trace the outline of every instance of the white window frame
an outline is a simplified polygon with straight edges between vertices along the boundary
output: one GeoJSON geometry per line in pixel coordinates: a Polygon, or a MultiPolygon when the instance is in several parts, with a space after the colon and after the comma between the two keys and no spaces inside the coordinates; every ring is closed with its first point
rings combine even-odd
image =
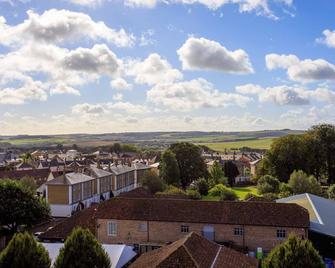
{"type": "Polygon", "coordinates": [[[285,229],[277,229],[276,233],[277,239],[278,239],[282,240],[287,238],[286,237],[287,234],[285,229]]]}
{"type": "Polygon", "coordinates": [[[108,221],[107,224],[107,235],[110,236],[117,236],[117,223],[113,221],[108,221]]]}
{"type": "Polygon", "coordinates": [[[183,224],[182,224],[180,228],[182,229],[180,229],[181,233],[189,233],[189,225],[183,224]]]}

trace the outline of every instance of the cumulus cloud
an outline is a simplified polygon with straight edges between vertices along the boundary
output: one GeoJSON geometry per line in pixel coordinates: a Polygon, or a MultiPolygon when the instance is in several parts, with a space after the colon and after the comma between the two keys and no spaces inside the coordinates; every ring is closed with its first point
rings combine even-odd
{"type": "Polygon", "coordinates": [[[319,59],[313,60],[309,59],[303,60],[299,60],[299,58],[294,55],[289,55],[267,54],[265,60],[266,58],[266,65],[269,70],[280,68],[287,70],[288,77],[292,80],[304,83],[313,82],[321,80],[335,80],[335,65],[323,59],[319,59]]]}
{"type": "Polygon", "coordinates": [[[64,84],[59,84],[50,89],[50,95],[65,94],[69,94],[79,96],[81,95],[79,91],[79,90],[76,89],[72,87],[68,86],[64,84]]]}
{"type": "Polygon", "coordinates": [[[183,76],[179,70],[173,68],[167,60],[163,58],[157,53],[153,53],[148,56],[144,61],[132,61],[128,63],[127,70],[127,74],[135,77],[135,82],[139,84],[144,84],[153,85],[159,83],[167,83],[180,80],[183,76]]]}
{"type": "Polygon", "coordinates": [[[47,94],[43,85],[44,84],[39,81],[34,81],[28,78],[24,81],[23,85],[17,88],[9,87],[4,88],[0,89],[0,104],[16,105],[23,104],[27,101],[30,100],[34,100],[45,101],[47,98],[47,94]]]}
{"type": "Polygon", "coordinates": [[[125,79],[118,77],[120,78],[115,78],[117,79],[112,80],[110,84],[113,89],[122,90],[131,90],[133,86],[131,85],[133,84],[129,84],[125,79]]]}
{"type": "Polygon", "coordinates": [[[257,95],[260,102],[272,102],[279,105],[305,105],[310,104],[311,99],[312,100],[329,103],[335,103],[335,92],[328,88],[317,88],[314,90],[307,89],[302,87],[284,85],[272,87],[262,88],[261,86],[253,84],[247,84],[245,85],[237,86],[235,90],[239,93],[247,95],[257,95]]]}
{"type": "Polygon", "coordinates": [[[318,37],[316,41],[320,43],[322,43],[328,46],[328,47],[335,48],[335,31],[333,31],[326,29],[328,30],[324,30],[323,33],[324,37],[319,38],[318,37]]]}
{"type": "Polygon", "coordinates": [[[94,22],[89,15],[83,13],[64,10],[50,9],[41,14],[36,13],[32,10],[27,11],[28,17],[25,21],[14,26],[7,25],[4,17],[0,17],[0,44],[11,46],[15,46],[26,43],[28,41],[52,43],[63,43],[85,38],[93,40],[104,40],[120,47],[132,46],[134,43],[134,37],[132,34],[128,34],[124,29],[116,30],[109,27],[102,21],[94,22]]]}
{"type": "Polygon", "coordinates": [[[121,101],[123,98],[123,94],[119,93],[117,93],[112,96],[113,100],[117,101],[121,101]]]}
{"type": "Polygon", "coordinates": [[[244,50],[240,49],[234,51],[230,51],[220,44],[220,43],[203,38],[198,38],[190,37],[177,52],[179,56],[180,61],[182,62],[182,66],[184,70],[212,70],[225,72],[232,73],[252,73],[253,69],[249,59],[248,54],[244,50]]]}
{"type": "Polygon", "coordinates": [[[230,93],[224,93],[214,88],[214,85],[204,79],[199,78],[192,80],[173,83],[157,84],[147,92],[147,97],[150,102],[160,106],[162,105],[172,110],[185,111],[202,108],[215,108],[224,107],[233,104],[244,106],[250,101],[250,98],[238,94],[230,93]]]}
{"type": "Polygon", "coordinates": [[[94,7],[100,5],[106,1],[107,0],[68,0],[69,3],[70,1],[70,3],[82,6],[94,7]]]}

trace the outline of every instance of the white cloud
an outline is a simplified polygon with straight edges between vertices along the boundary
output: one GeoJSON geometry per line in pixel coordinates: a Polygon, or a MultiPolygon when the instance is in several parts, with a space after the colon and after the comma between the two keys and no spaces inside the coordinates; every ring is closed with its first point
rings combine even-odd
{"type": "Polygon", "coordinates": [[[164,106],[171,110],[186,111],[202,108],[215,108],[224,107],[232,104],[236,104],[240,106],[244,106],[251,100],[248,97],[232,93],[223,93],[216,89],[214,87],[210,82],[200,78],[188,81],[178,82],[174,83],[158,84],[147,92],[147,97],[149,101],[159,106],[163,105],[164,106]]]}
{"type": "Polygon", "coordinates": [[[282,68],[287,70],[288,77],[292,80],[304,83],[313,82],[321,80],[335,80],[335,65],[323,59],[319,59],[313,60],[309,59],[303,60],[299,60],[299,58],[294,55],[289,55],[267,54],[266,57],[266,64],[268,69],[272,70],[278,68],[282,68]]]}
{"type": "Polygon", "coordinates": [[[153,85],[159,83],[166,83],[176,81],[182,79],[183,75],[179,70],[173,68],[168,61],[160,56],[159,54],[153,53],[148,56],[144,61],[133,61],[129,62],[126,70],[127,74],[131,76],[135,76],[135,82],[139,84],[144,84],[153,85]]]}
{"type": "Polygon", "coordinates": [[[93,7],[100,5],[106,1],[107,0],[66,0],[73,4],[84,6],[93,7]]]}
{"type": "Polygon", "coordinates": [[[117,101],[121,101],[123,98],[123,94],[119,93],[117,93],[113,95],[112,98],[113,100],[117,101]]]}
{"type": "Polygon", "coordinates": [[[237,86],[235,90],[239,93],[249,95],[257,95],[260,102],[271,102],[275,103],[279,105],[305,105],[310,104],[311,100],[322,102],[331,103],[335,103],[335,92],[328,88],[318,88],[314,90],[307,89],[302,87],[293,86],[289,86],[285,85],[272,87],[262,88],[261,86],[252,84],[247,84],[245,85],[237,86]]]}
{"type": "Polygon", "coordinates": [[[72,51],[69,51],[62,61],[62,65],[68,70],[81,71],[88,73],[92,73],[100,75],[104,74],[112,76],[118,73],[121,62],[113,52],[105,45],[94,45],[91,49],[85,48],[78,48],[72,51]]]}
{"type": "Polygon", "coordinates": [[[0,104],[4,104],[15,105],[23,104],[27,101],[30,100],[34,100],[45,101],[47,98],[47,94],[43,85],[44,84],[39,81],[34,81],[31,79],[27,78],[23,83],[23,85],[17,88],[8,87],[1,89],[0,90],[0,104]]]}
{"type": "Polygon", "coordinates": [[[140,40],[139,45],[142,46],[147,46],[155,44],[156,41],[152,38],[154,36],[155,32],[153,29],[148,29],[148,30],[141,33],[141,36],[139,42],[140,40]]]}
{"type": "Polygon", "coordinates": [[[80,90],[78,90],[74,88],[63,84],[60,84],[50,89],[50,95],[64,94],[68,94],[80,96],[81,95],[79,91],[80,90]]]}
{"type": "MultiPolygon", "coordinates": [[[[223,6],[227,4],[237,4],[239,8],[239,13],[249,13],[254,12],[258,15],[265,16],[272,19],[277,20],[278,18],[269,7],[269,0],[124,0],[125,5],[132,7],[138,7],[153,8],[159,3],[171,4],[178,3],[189,5],[195,4],[199,4],[203,5],[212,10],[216,10],[223,6]]],[[[289,6],[293,5],[293,0],[278,0],[277,2],[281,2],[289,6]]]]}
{"type": "Polygon", "coordinates": [[[324,37],[320,38],[319,38],[316,40],[317,42],[322,43],[328,46],[328,47],[335,48],[335,31],[333,31],[326,29],[328,30],[324,30],[323,33],[324,37]]]}
{"type": "Polygon", "coordinates": [[[75,114],[101,114],[105,112],[105,108],[100,104],[95,104],[83,103],[81,104],[76,104],[76,105],[72,107],[72,113],[75,114]]]}
{"type": "Polygon", "coordinates": [[[110,84],[113,89],[122,90],[131,90],[133,88],[132,84],[130,84],[125,80],[122,78],[117,78],[113,80],[112,80],[110,84]]]}
{"type": "Polygon", "coordinates": [[[52,43],[58,43],[69,42],[85,38],[93,40],[104,40],[120,47],[132,46],[134,43],[134,36],[127,33],[124,29],[116,30],[106,26],[104,22],[101,21],[97,22],[93,21],[89,15],[83,13],[64,10],[50,9],[40,15],[32,10],[27,11],[28,17],[25,21],[20,24],[13,26],[7,25],[4,17],[0,17],[0,28],[1,32],[0,39],[0,44],[11,46],[16,46],[20,44],[24,44],[30,41],[52,43]]]}
{"type": "Polygon", "coordinates": [[[203,38],[198,38],[190,37],[177,52],[179,56],[180,61],[182,62],[182,66],[184,70],[212,70],[225,72],[232,73],[252,73],[253,69],[249,59],[248,54],[244,50],[240,49],[234,51],[230,51],[220,44],[220,43],[203,38]]]}
{"type": "Polygon", "coordinates": [[[259,94],[262,93],[263,89],[261,86],[253,84],[246,84],[244,85],[236,86],[236,91],[239,93],[247,95],[259,94]]]}

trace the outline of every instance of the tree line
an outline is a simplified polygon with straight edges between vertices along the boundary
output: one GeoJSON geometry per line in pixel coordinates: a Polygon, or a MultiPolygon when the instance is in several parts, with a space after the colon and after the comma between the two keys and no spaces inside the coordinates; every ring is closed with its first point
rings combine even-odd
{"type": "Polygon", "coordinates": [[[291,174],[296,170],[301,170],[310,175],[312,175],[320,182],[326,181],[329,185],[335,183],[335,126],[331,124],[320,124],[312,127],[302,135],[289,135],[278,138],[274,140],[269,151],[266,154],[258,175],[263,175],[270,174],[278,178],[282,182],[288,182],[291,174]]]}

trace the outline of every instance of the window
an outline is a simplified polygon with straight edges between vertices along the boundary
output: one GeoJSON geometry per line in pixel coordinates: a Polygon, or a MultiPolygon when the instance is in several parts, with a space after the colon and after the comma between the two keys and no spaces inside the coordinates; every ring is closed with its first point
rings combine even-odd
{"type": "Polygon", "coordinates": [[[88,181],[88,182],[83,183],[83,199],[86,199],[91,197],[92,195],[92,191],[93,193],[92,188],[93,188],[92,185],[92,181],[88,181]]]}
{"type": "Polygon", "coordinates": [[[243,236],[243,231],[244,231],[242,227],[238,227],[234,228],[234,235],[237,236],[243,236]]]}
{"type": "Polygon", "coordinates": [[[116,236],[117,234],[117,224],[114,222],[108,222],[107,228],[108,228],[107,232],[108,236],[116,236]]]}
{"type": "Polygon", "coordinates": [[[278,229],[277,232],[277,237],[278,239],[282,239],[286,238],[286,230],[282,229],[278,229]]]}
{"type": "Polygon", "coordinates": [[[72,186],[72,202],[74,203],[81,200],[82,189],[81,188],[81,184],[79,183],[80,184],[76,184],[72,186]]]}
{"type": "Polygon", "coordinates": [[[181,225],[181,233],[189,233],[189,226],[187,225],[181,225]]]}
{"type": "Polygon", "coordinates": [[[147,223],[140,223],[139,226],[139,230],[142,232],[146,232],[147,230],[147,223]]]}

